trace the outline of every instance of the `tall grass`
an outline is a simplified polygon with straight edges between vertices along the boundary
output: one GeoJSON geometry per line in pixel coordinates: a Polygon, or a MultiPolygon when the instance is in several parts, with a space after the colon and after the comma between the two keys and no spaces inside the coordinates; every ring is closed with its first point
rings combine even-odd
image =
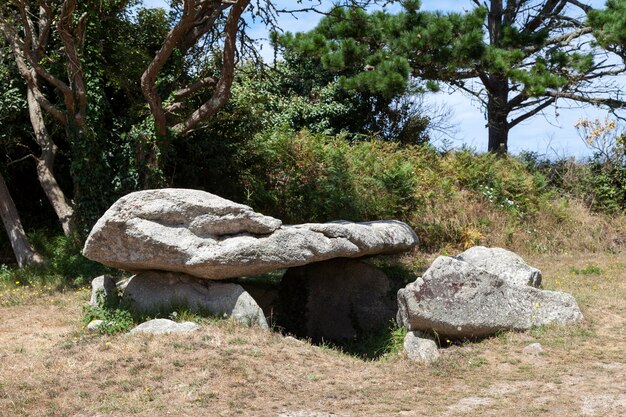
{"type": "Polygon", "coordinates": [[[593,174],[584,168],[555,182],[554,167],[544,161],[543,165],[529,160],[528,156],[500,158],[493,155],[464,150],[441,154],[427,146],[407,146],[374,140],[349,143],[344,138],[278,129],[257,136],[251,144],[255,162],[241,176],[247,192],[245,202],[257,210],[280,218],[289,223],[344,219],[357,221],[393,218],[405,221],[415,228],[421,241],[421,250],[430,252],[459,250],[478,244],[503,246],[523,252],[611,251],[620,250],[626,245],[626,218],[620,210],[601,211],[588,200],[582,186],[593,182],[584,176],[593,174]]]}
{"type": "Polygon", "coordinates": [[[4,265],[0,269],[0,285],[14,286],[17,281],[21,286],[38,284],[55,287],[60,289],[84,286],[97,276],[109,272],[110,269],[98,263],[89,260],[82,256],[80,243],[64,236],[56,236],[46,231],[39,231],[29,234],[29,239],[39,253],[43,255],[46,260],[45,264],[40,266],[30,266],[22,268],[4,265]]]}

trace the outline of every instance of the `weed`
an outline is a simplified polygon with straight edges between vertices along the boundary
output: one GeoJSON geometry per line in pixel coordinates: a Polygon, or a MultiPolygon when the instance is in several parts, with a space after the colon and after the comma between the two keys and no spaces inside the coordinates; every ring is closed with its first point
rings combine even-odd
{"type": "Polygon", "coordinates": [[[125,332],[131,329],[135,323],[131,314],[129,311],[119,308],[110,308],[95,306],[85,306],[83,309],[83,322],[86,324],[94,320],[103,320],[102,324],[97,328],[100,333],[111,335],[118,333],[125,332]]]}
{"type": "Polygon", "coordinates": [[[536,326],[538,327],[534,327],[529,331],[531,335],[535,338],[539,339],[543,337],[547,332],[547,326],[536,326]]]}
{"type": "Polygon", "coordinates": [[[478,368],[486,364],[487,362],[485,358],[481,357],[474,357],[469,360],[468,363],[469,366],[474,368],[478,368]]]}
{"type": "Polygon", "coordinates": [[[598,265],[594,264],[588,264],[582,268],[571,267],[570,269],[570,273],[574,275],[602,275],[603,271],[598,265]]]}
{"type": "Polygon", "coordinates": [[[319,376],[315,374],[311,373],[307,375],[307,380],[311,382],[315,382],[319,380],[319,376]]]}
{"type": "Polygon", "coordinates": [[[395,321],[391,321],[388,327],[378,332],[359,335],[355,339],[338,343],[336,342],[330,343],[325,341],[320,347],[328,349],[332,349],[367,360],[385,359],[397,356],[403,349],[404,338],[407,332],[406,328],[398,326],[395,321]]]}

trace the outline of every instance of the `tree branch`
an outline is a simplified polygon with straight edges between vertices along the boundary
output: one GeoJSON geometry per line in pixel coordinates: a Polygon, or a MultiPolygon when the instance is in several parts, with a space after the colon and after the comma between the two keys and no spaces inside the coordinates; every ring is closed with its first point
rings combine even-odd
{"type": "Polygon", "coordinates": [[[142,92],[147,101],[155,121],[157,132],[160,136],[167,136],[167,126],[165,112],[163,108],[162,101],[156,89],[156,80],[159,73],[171,55],[177,43],[192,26],[194,21],[194,17],[193,12],[195,8],[195,0],[183,0],[183,13],[181,18],[177,24],[170,30],[165,39],[162,46],[142,75],[141,80],[141,84],[142,92]]]}
{"type": "Polygon", "coordinates": [[[24,1],[17,1],[16,4],[17,4],[24,29],[24,39],[22,40],[15,36],[13,37],[22,50],[25,57],[29,64],[37,73],[41,77],[59,90],[63,95],[65,100],[73,100],[71,90],[67,85],[57,78],[53,76],[39,65],[39,58],[34,55],[33,50],[33,33],[31,30],[33,27],[32,23],[28,24],[29,20],[25,6],[24,1]]]}
{"type": "Polygon", "coordinates": [[[173,129],[185,134],[193,129],[204,120],[216,113],[219,109],[225,105],[230,95],[230,91],[234,76],[236,41],[239,25],[239,21],[243,12],[250,2],[250,0],[238,0],[237,3],[232,5],[224,29],[225,36],[224,40],[223,61],[222,72],[212,97],[195,111],[183,122],[176,125],[173,129]]]}
{"type": "Polygon", "coordinates": [[[582,94],[577,94],[568,92],[560,91],[546,91],[546,96],[554,97],[555,99],[562,98],[568,99],[580,102],[587,103],[600,106],[604,105],[612,109],[626,108],[626,102],[618,99],[608,98],[599,98],[589,97],[582,94]]]}
{"type": "Polygon", "coordinates": [[[539,105],[532,110],[518,117],[507,124],[508,128],[510,129],[525,120],[537,114],[541,111],[549,106],[557,100],[554,98],[549,98],[543,103],[539,105]]]}
{"type": "Polygon", "coordinates": [[[547,0],[541,8],[541,10],[522,27],[523,32],[528,33],[532,33],[536,31],[541,25],[543,23],[551,17],[555,15],[560,13],[567,4],[569,0],[547,0]]]}
{"type": "Polygon", "coordinates": [[[52,11],[50,7],[46,2],[42,0],[38,0],[38,4],[40,5],[39,22],[39,31],[36,51],[35,52],[38,60],[44,54],[46,46],[47,46],[51,27],[53,22],[52,15],[52,11]]]}
{"type": "MultiPolygon", "coordinates": [[[[65,49],[65,53],[68,61],[68,76],[72,93],[71,100],[66,100],[66,105],[68,112],[74,119],[74,121],[78,127],[83,127],[85,121],[87,106],[87,96],[84,82],[82,66],[78,57],[78,53],[75,44],[74,31],[72,27],[72,16],[76,7],[76,0],[65,0],[63,5],[57,27],[65,49]],[[78,109],[75,108],[75,97],[78,102],[78,109]]],[[[86,16],[85,14],[79,20],[85,20],[86,16]]]]}
{"type": "Polygon", "coordinates": [[[594,10],[593,7],[592,7],[577,0],[568,0],[567,2],[578,7],[584,11],[586,13],[588,13],[592,10],[594,10]]]}
{"type": "Polygon", "coordinates": [[[172,95],[175,101],[179,101],[191,95],[207,86],[216,85],[217,81],[214,77],[205,77],[193,83],[186,87],[180,89],[173,92],[172,95]]]}

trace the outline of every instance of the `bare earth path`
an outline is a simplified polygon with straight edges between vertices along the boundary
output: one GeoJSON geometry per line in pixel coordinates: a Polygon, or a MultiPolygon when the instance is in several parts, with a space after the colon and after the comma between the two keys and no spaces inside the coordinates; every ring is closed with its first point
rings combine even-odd
{"type": "Polygon", "coordinates": [[[325,348],[321,348],[276,334],[239,327],[230,322],[207,325],[191,336],[104,336],[87,334],[80,325],[81,306],[88,298],[87,291],[64,293],[40,293],[28,288],[0,294],[0,416],[272,416],[479,416],[626,416],[626,254],[542,257],[527,260],[544,271],[545,288],[569,291],[576,296],[587,319],[583,325],[565,328],[537,329],[527,333],[503,334],[478,343],[444,349],[442,360],[431,366],[415,365],[400,357],[368,362],[325,348]],[[545,352],[539,355],[524,353],[524,347],[533,342],[541,343],[545,352]],[[582,270],[596,264],[602,272],[588,275],[572,273],[572,267],[582,270]]]}

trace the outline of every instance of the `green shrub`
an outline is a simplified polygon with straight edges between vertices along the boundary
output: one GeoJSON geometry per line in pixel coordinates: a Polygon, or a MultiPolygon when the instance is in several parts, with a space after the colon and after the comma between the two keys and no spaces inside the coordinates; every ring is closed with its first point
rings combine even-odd
{"type": "Polygon", "coordinates": [[[365,334],[353,340],[340,344],[330,345],[346,353],[366,360],[389,359],[400,354],[403,350],[404,338],[408,332],[406,328],[398,326],[395,322],[391,322],[387,328],[375,333],[365,334]]]}
{"type": "Polygon", "coordinates": [[[350,144],[342,137],[335,137],[303,131],[298,133],[284,129],[269,131],[256,136],[253,149],[258,154],[257,163],[248,170],[243,179],[247,191],[246,202],[259,211],[276,216],[289,223],[298,223],[314,221],[320,222],[341,219],[354,221],[397,217],[410,210],[416,205],[415,192],[416,178],[413,164],[396,144],[373,141],[350,144]]]}
{"type": "Polygon", "coordinates": [[[0,280],[9,283],[19,280],[23,285],[36,284],[50,285],[60,288],[85,286],[95,277],[110,272],[110,269],[96,262],[90,261],[81,254],[81,245],[73,239],[63,236],[51,236],[43,230],[29,234],[29,240],[46,261],[44,265],[38,266],[29,266],[22,268],[15,266],[9,267],[5,266],[0,273],[0,280]]]}
{"type": "Polygon", "coordinates": [[[449,176],[456,179],[458,185],[462,188],[468,188],[478,192],[497,208],[509,212],[514,215],[521,217],[527,214],[536,212],[539,207],[541,198],[547,191],[547,182],[544,176],[539,172],[530,172],[526,164],[520,159],[513,157],[502,158],[494,154],[477,154],[469,149],[449,154],[444,160],[444,168],[449,176]]]}
{"type": "Polygon", "coordinates": [[[135,323],[133,316],[129,310],[124,308],[120,304],[121,299],[117,293],[105,298],[102,288],[96,295],[96,306],[86,305],[83,308],[83,324],[88,325],[91,321],[98,320],[102,320],[102,323],[96,328],[99,333],[111,335],[118,333],[125,332],[131,329],[135,323]]]}
{"type": "Polygon", "coordinates": [[[588,264],[582,268],[572,267],[570,269],[570,273],[574,275],[600,275],[604,272],[603,271],[598,265],[594,264],[588,264]]]}
{"type": "Polygon", "coordinates": [[[85,306],[83,309],[83,323],[86,325],[94,320],[102,320],[103,322],[97,329],[98,332],[110,335],[125,332],[131,329],[135,323],[132,314],[127,310],[120,308],[113,308],[101,305],[96,306],[85,306]]]}

